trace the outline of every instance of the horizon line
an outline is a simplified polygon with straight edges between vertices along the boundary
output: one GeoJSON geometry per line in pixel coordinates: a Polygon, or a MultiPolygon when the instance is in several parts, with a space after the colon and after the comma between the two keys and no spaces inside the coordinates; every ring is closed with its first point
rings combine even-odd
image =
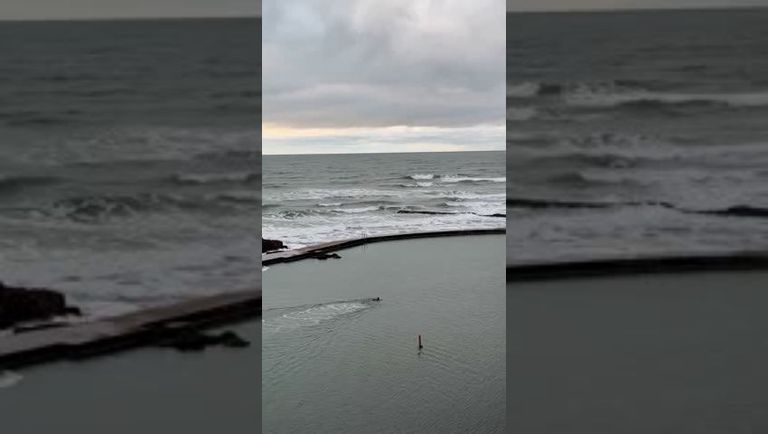
{"type": "Polygon", "coordinates": [[[506,152],[506,149],[500,150],[492,150],[489,149],[485,150],[457,151],[408,151],[386,152],[335,152],[313,153],[262,153],[262,156],[305,156],[328,155],[360,155],[383,154],[406,154],[429,153],[457,153],[480,152],[506,152]]]}
{"type": "Polygon", "coordinates": [[[126,21],[163,21],[200,20],[239,19],[261,19],[262,15],[223,15],[201,16],[176,16],[171,15],[167,16],[137,16],[115,17],[64,17],[42,18],[0,18],[0,23],[42,22],[91,22],[98,21],[103,22],[126,21]]]}
{"type": "Polygon", "coordinates": [[[699,11],[724,11],[741,10],[768,9],[768,5],[745,5],[741,6],[709,6],[687,7],[631,7],[610,9],[606,8],[565,9],[533,9],[507,10],[506,14],[534,14],[557,13],[563,14],[568,13],[614,13],[637,12],[681,12],[690,11],[694,12],[699,11]]]}

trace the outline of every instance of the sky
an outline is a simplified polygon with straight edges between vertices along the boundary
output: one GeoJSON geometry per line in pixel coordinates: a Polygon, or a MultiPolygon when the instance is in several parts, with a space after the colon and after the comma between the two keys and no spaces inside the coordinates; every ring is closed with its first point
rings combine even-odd
{"type": "Polygon", "coordinates": [[[0,20],[96,19],[103,18],[152,18],[175,17],[229,17],[256,16],[260,15],[261,0],[0,0],[0,20]]]}
{"type": "Polygon", "coordinates": [[[672,8],[694,8],[725,7],[768,6],[768,0],[507,0],[507,11],[552,11],[575,10],[600,10],[623,9],[649,9],[672,8]]]}
{"type": "Polygon", "coordinates": [[[264,0],[262,42],[263,92],[263,150],[265,154],[407,152],[479,150],[503,150],[505,146],[505,6],[501,0],[324,0],[264,0]]]}

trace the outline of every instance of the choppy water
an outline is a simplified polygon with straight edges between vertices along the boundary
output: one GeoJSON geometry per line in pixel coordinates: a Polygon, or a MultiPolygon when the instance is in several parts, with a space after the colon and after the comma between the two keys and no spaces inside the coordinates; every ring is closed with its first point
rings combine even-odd
{"type": "Polygon", "coordinates": [[[504,239],[502,235],[481,236],[389,242],[340,251],[342,259],[331,261],[307,261],[270,267],[264,274],[264,307],[262,327],[262,365],[263,433],[311,432],[420,433],[504,432],[506,375],[504,279],[503,266],[504,239]],[[417,348],[417,335],[423,334],[423,350],[417,348]]]}
{"type": "Polygon", "coordinates": [[[505,172],[503,152],[464,152],[458,153],[372,154],[340,155],[264,156],[264,212],[262,220],[264,238],[281,239],[293,248],[320,242],[373,235],[455,229],[504,227],[505,172]]]}
{"type": "Polygon", "coordinates": [[[560,14],[507,14],[508,143],[507,162],[508,262],[654,253],[715,252],[768,248],[768,79],[768,34],[765,30],[768,11],[703,11],[560,14]]]}
{"type": "Polygon", "coordinates": [[[109,313],[185,296],[253,286],[259,279],[257,256],[260,183],[260,20],[165,20],[153,21],[0,23],[0,102],[0,280],[16,284],[45,286],[62,289],[93,313],[109,313]]]}

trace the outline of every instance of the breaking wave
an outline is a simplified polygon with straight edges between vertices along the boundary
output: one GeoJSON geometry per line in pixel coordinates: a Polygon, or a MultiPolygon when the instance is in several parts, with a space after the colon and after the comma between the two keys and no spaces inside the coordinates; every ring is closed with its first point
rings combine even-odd
{"type": "Polygon", "coordinates": [[[435,175],[433,174],[414,174],[407,177],[408,179],[419,180],[429,180],[434,179],[435,175]]]}
{"type": "Polygon", "coordinates": [[[133,217],[148,213],[156,213],[177,211],[196,212],[210,212],[242,209],[246,207],[254,207],[260,205],[260,196],[259,192],[241,191],[223,192],[201,196],[152,193],[139,193],[131,195],[100,195],[78,196],[61,199],[54,202],[51,210],[39,210],[45,214],[63,218],[82,223],[96,223],[114,219],[133,217]]]}
{"type": "Polygon", "coordinates": [[[730,217],[768,218],[768,207],[763,207],[751,205],[734,205],[721,208],[705,209],[693,209],[685,206],[664,201],[616,201],[608,202],[569,201],[527,198],[508,198],[506,204],[508,209],[550,210],[563,209],[607,209],[625,207],[655,207],[675,210],[687,214],[693,214],[730,217]]]}
{"type": "MultiPolygon", "coordinates": [[[[498,183],[506,182],[506,177],[479,177],[475,176],[458,174],[445,175],[423,174],[409,175],[407,179],[420,180],[431,180],[446,184],[466,182],[474,182],[479,183],[483,182],[498,183]]],[[[418,182],[414,183],[400,184],[401,187],[409,188],[418,187],[430,187],[434,185],[434,182],[418,182]]]]}
{"type": "MultiPolygon", "coordinates": [[[[567,104],[572,106],[600,108],[623,107],[641,109],[655,108],[665,106],[688,107],[706,106],[755,107],[768,106],[768,91],[759,91],[744,93],[699,93],[667,92],[659,90],[665,86],[655,82],[627,79],[619,79],[614,81],[565,83],[529,82],[508,85],[507,97],[518,99],[529,99],[537,97],[559,97],[567,104]]],[[[536,109],[529,107],[508,109],[508,119],[519,121],[532,120],[536,115],[536,109]]]]}
{"type": "Polygon", "coordinates": [[[755,107],[768,106],[768,92],[737,94],[691,94],[651,92],[643,91],[641,92],[598,93],[587,92],[571,94],[567,96],[566,102],[570,105],[586,107],[621,107],[639,109],[650,109],[669,106],[686,108],[731,106],[729,107],[755,107]]]}
{"type": "Polygon", "coordinates": [[[333,209],[334,212],[348,214],[358,214],[371,212],[380,210],[382,208],[378,206],[368,206],[370,207],[352,208],[339,208],[333,209]]]}
{"type": "Polygon", "coordinates": [[[460,183],[464,182],[477,183],[485,182],[496,183],[506,183],[506,177],[477,177],[454,175],[447,175],[441,177],[441,182],[446,183],[460,183]]]}
{"type": "Polygon", "coordinates": [[[243,172],[239,173],[200,173],[178,174],[172,176],[171,180],[175,183],[183,185],[204,185],[228,183],[254,183],[258,182],[260,178],[260,174],[255,172],[243,172]]]}
{"type": "Polygon", "coordinates": [[[518,122],[522,122],[526,121],[533,120],[539,117],[539,112],[536,108],[530,107],[512,107],[507,109],[507,120],[518,122]]]}

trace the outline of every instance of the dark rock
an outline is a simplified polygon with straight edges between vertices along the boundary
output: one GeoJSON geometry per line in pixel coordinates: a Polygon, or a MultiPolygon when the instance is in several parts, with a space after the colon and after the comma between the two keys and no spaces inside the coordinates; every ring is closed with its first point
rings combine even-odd
{"type": "Polygon", "coordinates": [[[436,215],[452,215],[457,213],[449,212],[434,211],[418,210],[399,210],[398,209],[397,214],[413,214],[436,215]]]}
{"type": "Polygon", "coordinates": [[[586,208],[590,209],[595,208],[608,208],[616,205],[617,204],[593,202],[563,201],[536,199],[513,198],[507,198],[506,202],[507,208],[541,209],[569,209],[586,208]]]}
{"type": "Polygon", "coordinates": [[[742,205],[734,206],[721,210],[707,211],[702,212],[702,214],[708,214],[724,216],[747,217],[768,217],[768,208],[764,208],[742,205]]]}
{"type": "Polygon", "coordinates": [[[632,207],[655,206],[671,209],[677,209],[677,207],[669,202],[657,201],[629,201],[607,202],[592,202],[570,201],[564,201],[540,199],[512,198],[507,198],[506,201],[507,208],[534,209],[602,209],[622,207],[632,207]]]}
{"type": "Polygon", "coordinates": [[[201,351],[210,346],[214,346],[218,345],[231,348],[244,348],[250,346],[249,342],[231,331],[227,331],[217,335],[207,334],[193,330],[183,330],[176,332],[162,343],[161,346],[173,348],[180,351],[201,351]]]}
{"type": "Polygon", "coordinates": [[[50,289],[15,287],[7,286],[0,281],[0,329],[11,327],[21,322],[46,320],[56,316],[80,313],[78,308],[67,306],[65,296],[61,293],[50,289]]]}
{"type": "Polygon", "coordinates": [[[64,310],[64,314],[66,315],[75,316],[83,316],[82,311],[79,307],[71,306],[67,306],[64,310]]]}
{"type": "Polygon", "coordinates": [[[341,256],[336,253],[329,253],[331,254],[325,253],[321,253],[313,257],[320,260],[335,259],[341,259],[341,256]]]}
{"type": "Polygon", "coordinates": [[[226,347],[235,348],[242,348],[249,347],[250,343],[238,335],[231,331],[227,331],[218,336],[219,344],[226,347]]]}
{"type": "Polygon", "coordinates": [[[262,239],[262,253],[275,251],[280,250],[287,248],[287,247],[281,240],[276,240],[262,239]]]}
{"type": "MultiPolygon", "coordinates": [[[[456,215],[456,212],[435,211],[425,210],[399,210],[395,213],[400,214],[411,214],[434,215],[456,215]]],[[[488,215],[476,213],[470,213],[477,215],[485,217],[491,217],[506,218],[506,215],[500,213],[488,215]]]]}

